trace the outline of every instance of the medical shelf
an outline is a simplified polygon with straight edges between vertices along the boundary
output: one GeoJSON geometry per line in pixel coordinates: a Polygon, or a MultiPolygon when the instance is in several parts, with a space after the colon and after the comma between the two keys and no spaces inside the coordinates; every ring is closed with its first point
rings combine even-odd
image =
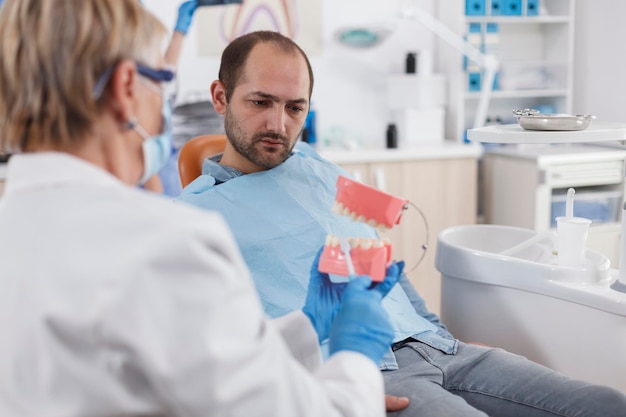
{"type": "MultiPolygon", "coordinates": [[[[527,98],[552,97],[560,97],[568,94],[568,89],[531,89],[525,90],[492,91],[491,100],[504,99],[527,98]]],[[[480,92],[469,92],[464,95],[465,100],[478,100],[480,97],[480,92]]]]}
{"type": "Polygon", "coordinates": [[[558,23],[569,24],[570,20],[569,16],[538,16],[534,17],[524,16],[517,17],[503,16],[485,16],[481,17],[473,16],[466,16],[466,23],[491,23],[514,24],[526,24],[533,23],[554,24],[558,23]]]}
{"type": "MultiPolygon", "coordinates": [[[[466,0],[436,1],[436,16],[448,27],[482,49],[498,57],[500,67],[496,77],[497,81],[491,96],[487,114],[488,119],[511,123],[513,119],[511,112],[516,109],[536,107],[556,113],[572,113],[573,94],[574,32],[575,0],[540,0],[537,15],[526,15],[522,12],[519,16],[489,15],[493,0],[480,0],[484,5],[483,15],[466,15],[466,0]],[[477,25],[481,29],[476,32],[477,25]]],[[[445,136],[460,141],[466,140],[466,130],[473,126],[477,105],[480,95],[481,70],[461,56],[458,51],[440,41],[437,68],[448,76],[448,105],[446,113],[445,136]]],[[[521,5],[523,11],[530,0],[522,0],[521,5]]]]}

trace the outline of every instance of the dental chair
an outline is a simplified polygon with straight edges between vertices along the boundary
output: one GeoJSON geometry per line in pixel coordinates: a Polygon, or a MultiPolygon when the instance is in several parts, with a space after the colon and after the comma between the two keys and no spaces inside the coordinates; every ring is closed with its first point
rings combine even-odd
{"type": "Polygon", "coordinates": [[[203,162],[206,158],[223,152],[226,144],[226,134],[208,134],[195,137],[188,141],[181,147],[178,160],[178,167],[181,184],[183,188],[191,182],[201,175],[203,162]]]}

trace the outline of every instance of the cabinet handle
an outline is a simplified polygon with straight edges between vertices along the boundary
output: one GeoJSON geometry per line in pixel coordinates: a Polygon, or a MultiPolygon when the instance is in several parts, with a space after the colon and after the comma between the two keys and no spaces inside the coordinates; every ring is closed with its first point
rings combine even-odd
{"type": "Polygon", "coordinates": [[[374,173],[375,177],[375,186],[381,191],[386,192],[386,181],[385,170],[382,168],[377,168],[374,173]]]}
{"type": "Polygon", "coordinates": [[[595,178],[612,177],[618,179],[622,178],[622,173],[621,169],[609,169],[599,169],[592,171],[563,172],[559,173],[554,173],[552,177],[559,179],[564,179],[595,178]]]}

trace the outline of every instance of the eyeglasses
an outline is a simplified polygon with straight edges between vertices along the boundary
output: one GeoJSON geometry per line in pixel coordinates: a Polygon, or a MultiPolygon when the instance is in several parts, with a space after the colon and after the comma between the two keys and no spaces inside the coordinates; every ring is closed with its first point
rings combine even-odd
{"type": "Polygon", "coordinates": [[[175,74],[173,71],[165,69],[155,69],[141,64],[137,64],[137,70],[138,74],[149,80],[160,84],[160,90],[155,89],[153,83],[147,83],[146,85],[154,91],[163,96],[163,98],[169,102],[171,106],[174,106],[177,90],[177,84],[175,78],[175,74]]]}
{"type": "MultiPolygon", "coordinates": [[[[177,88],[174,71],[164,69],[155,69],[145,65],[136,63],[137,73],[146,79],[159,84],[161,88],[157,90],[155,87],[154,91],[163,96],[173,106],[175,101],[177,88]]],[[[115,67],[113,66],[107,69],[98,79],[93,90],[93,95],[96,100],[101,97],[115,67]]],[[[154,87],[154,83],[147,83],[146,85],[154,87]]]]}

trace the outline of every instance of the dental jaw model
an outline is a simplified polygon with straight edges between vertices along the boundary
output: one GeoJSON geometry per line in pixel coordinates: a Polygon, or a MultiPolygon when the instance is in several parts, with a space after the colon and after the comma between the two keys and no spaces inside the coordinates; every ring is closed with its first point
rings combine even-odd
{"type": "MultiPolygon", "coordinates": [[[[374,282],[384,281],[386,269],[392,260],[392,246],[389,240],[385,239],[350,238],[328,235],[325,244],[320,260],[319,267],[320,272],[345,276],[349,278],[355,275],[369,275],[374,282]]],[[[333,211],[337,214],[349,217],[354,221],[362,222],[381,231],[385,231],[400,223],[403,212],[407,207],[408,201],[383,192],[371,187],[339,175],[337,182],[337,192],[333,211]]]]}
{"type": "Polygon", "coordinates": [[[349,179],[339,175],[337,182],[337,188],[336,203],[333,208],[333,212],[349,217],[354,221],[362,222],[381,231],[385,231],[400,223],[401,217],[408,204],[408,200],[402,199],[383,192],[377,189],[349,179]]]}
{"type": "Polygon", "coordinates": [[[320,259],[319,268],[321,272],[343,276],[351,278],[357,275],[367,275],[371,277],[374,282],[379,282],[384,280],[387,266],[392,262],[392,244],[387,240],[383,240],[360,238],[351,238],[339,237],[328,234],[322,255],[320,259]]]}

